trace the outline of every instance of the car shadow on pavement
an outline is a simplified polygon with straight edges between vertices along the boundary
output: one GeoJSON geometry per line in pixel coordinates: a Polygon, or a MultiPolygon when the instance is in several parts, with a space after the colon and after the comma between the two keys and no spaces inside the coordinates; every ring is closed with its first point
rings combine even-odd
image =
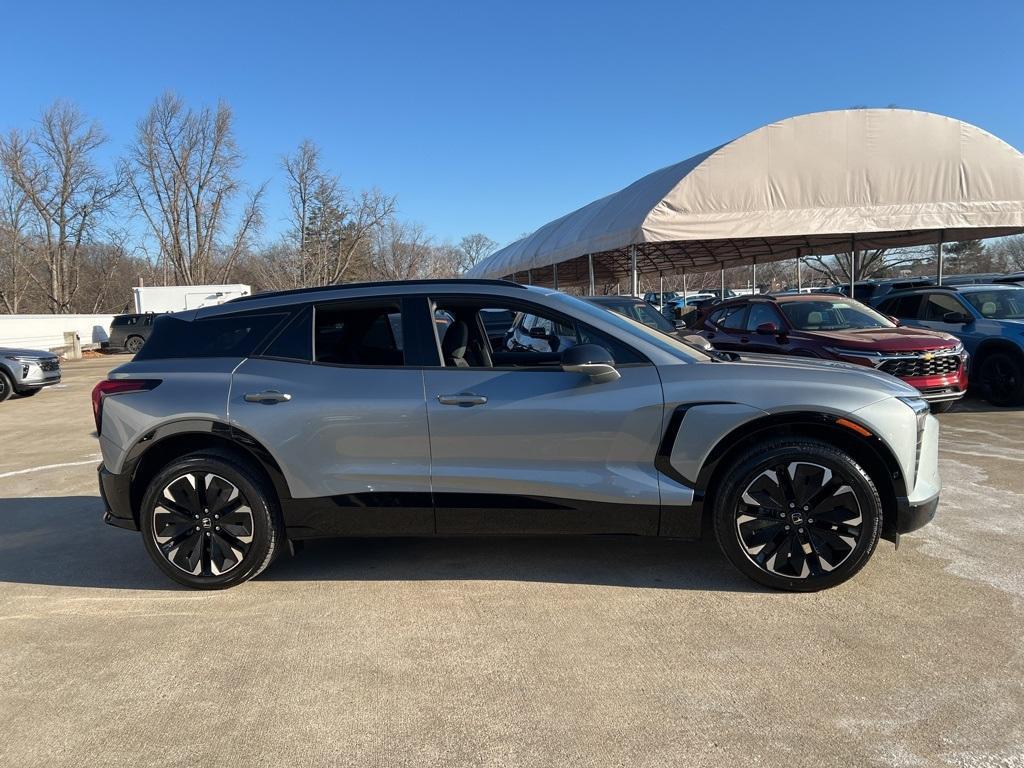
{"type": "MultiPolygon", "coordinates": [[[[428,581],[499,580],[617,586],[639,588],[758,592],[761,588],[735,571],[712,542],[689,542],[631,537],[574,537],[394,538],[318,540],[307,542],[293,558],[285,553],[260,576],[258,581],[428,581]]],[[[180,588],[152,564],[137,533],[112,528],[101,521],[102,503],[98,496],[0,498],[0,582],[61,586],[143,590],[180,588]]]]}

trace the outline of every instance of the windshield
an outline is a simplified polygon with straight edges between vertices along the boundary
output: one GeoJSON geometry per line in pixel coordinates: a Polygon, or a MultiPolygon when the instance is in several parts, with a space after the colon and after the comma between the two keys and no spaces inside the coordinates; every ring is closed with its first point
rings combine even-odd
{"type": "Polygon", "coordinates": [[[637,321],[601,306],[564,294],[559,294],[557,298],[569,305],[566,312],[582,319],[586,316],[599,318],[631,335],[636,336],[672,354],[692,360],[700,360],[717,359],[714,355],[682,341],[675,336],[656,330],[637,321]]]}
{"type": "Polygon", "coordinates": [[[652,328],[668,333],[674,332],[675,326],[649,304],[645,302],[627,302],[614,303],[610,302],[595,302],[598,306],[602,306],[652,328]]]}
{"type": "Polygon", "coordinates": [[[964,297],[983,317],[991,319],[1024,319],[1024,288],[1016,288],[1012,289],[985,290],[963,293],[964,297]]]}
{"type": "Polygon", "coordinates": [[[780,303],[780,307],[789,322],[795,330],[810,331],[826,331],[860,329],[894,328],[894,324],[884,316],[859,303],[847,300],[838,300],[820,299],[811,301],[796,301],[780,303]]]}

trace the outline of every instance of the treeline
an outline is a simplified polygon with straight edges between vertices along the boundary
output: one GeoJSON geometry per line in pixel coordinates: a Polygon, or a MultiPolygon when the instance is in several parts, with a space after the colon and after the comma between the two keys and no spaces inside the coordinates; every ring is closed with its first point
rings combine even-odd
{"type": "Polygon", "coordinates": [[[189,106],[171,92],[159,97],[137,125],[132,144],[114,161],[108,161],[108,139],[100,125],[75,105],[60,100],[44,110],[35,125],[12,129],[0,138],[0,313],[122,312],[130,301],[132,285],[248,283],[259,291],[365,280],[455,276],[492,252],[498,244],[482,234],[467,235],[458,244],[435,242],[424,226],[398,217],[396,196],[375,189],[349,190],[336,172],[324,167],[318,146],[308,139],[282,158],[280,176],[268,183],[285,185],[290,203],[285,234],[270,240],[264,233],[264,198],[267,187],[245,188],[240,173],[244,157],[236,143],[231,107],[222,102],[214,108],[189,106]]]}

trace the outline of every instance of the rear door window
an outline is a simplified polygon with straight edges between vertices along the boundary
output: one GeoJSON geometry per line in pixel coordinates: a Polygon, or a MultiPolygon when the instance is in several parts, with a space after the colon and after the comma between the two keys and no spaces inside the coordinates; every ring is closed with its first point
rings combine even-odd
{"type": "Polygon", "coordinates": [[[885,301],[879,306],[879,311],[896,318],[905,319],[917,319],[921,298],[919,294],[901,296],[892,298],[885,301]]]}
{"type": "Polygon", "coordinates": [[[948,293],[932,293],[927,295],[924,310],[923,320],[937,322],[945,322],[944,318],[946,314],[951,313],[965,314],[965,310],[958,299],[953,295],[948,293]]]}
{"type": "Polygon", "coordinates": [[[405,364],[401,327],[402,319],[401,306],[398,301],[377,303],[357,302],[339,304],[319,305],[315,308],[314,347],[314,362],[339,365],[401,367],[405,364]]]}

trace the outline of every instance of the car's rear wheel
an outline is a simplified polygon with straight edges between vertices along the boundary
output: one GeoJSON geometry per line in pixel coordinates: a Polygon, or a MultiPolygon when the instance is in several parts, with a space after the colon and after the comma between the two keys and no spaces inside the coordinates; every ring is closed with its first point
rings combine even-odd
{"type": "Polygon", "coordinates": [[[140,512],[140,522],[146,549],[160,569],[175,581],[193,588],[214,589],[230,587],[254,577],[264,570],[276,554],[283,540],[276,498],[264,479],[248,465],[229,456],[202,453],[189,455],[171,463],[154,477],[147,488],[140,512]]]}
{"type": "Polygon", "coordinates": [[[13,394],[13,386],[11,381],[7,374],[0,370],[0,402],[6,401],[13,394]]]}
{"type": "Polygon", "coordinates": [[[1002,407],[1014,406],[1024,403],[1024,357],[1001,351],[988,353],[981,362],[979,372],[981,387],[984,398],[993,404],[1002,407]]]}
{"type": "Polygon", "coordinates": [[[726,557],[746,576],[769,587],[797,591],[814,591],[837,585],[852,577],[867,563],[879,540],[883,511],[877,490],[869,475],[848,453],[816,439],[766,441],[751,448],[725,469],[725,479],[716,492],[713,512],[716,538],[726,557]]]}
{"type": "Polygon", "coordinates": [[[129,353],[135,354],[139,352],[144,345],[145,341],[142,337],[135,335],[128,337],[125,343],[125,347],[129,353]]]}

